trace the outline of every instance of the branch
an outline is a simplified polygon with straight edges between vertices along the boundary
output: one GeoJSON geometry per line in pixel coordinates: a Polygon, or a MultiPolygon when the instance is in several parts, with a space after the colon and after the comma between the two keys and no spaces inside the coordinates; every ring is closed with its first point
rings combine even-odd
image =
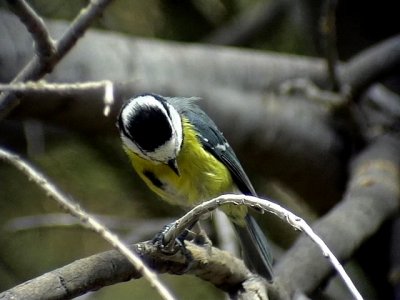
{"type": "Polygon", "coordinates": [[[325,0],[323,4],[323,10],[322,15],[320,21],[320,29],[322,36],[322,41],[324,53],[326,59],[329,79],[332,91],[340,91],[339,80],[337,74],[338,55],[337,51],[336,28],[336,14],[337,0],[325,0]]]}
{"type": "MultiPolygon", "coordinates": [[[[399,182],[400,178],[400,139],[396,136],[383,136],[356,157],[351,168],[350,180],[342,201],[323,217],[313,224],[313,228],[341,260],[348,259],[357,248],[367,239],[376,232],[383,222],[399,210],[400,202],[399,182]]],[[[316,289],[322,280],[331,273],[331,268],[318,254],[319,250],[308,239],[301,237],[277,264],[276,269],[281,284],[292,291],[299,290],[310,293],[316,289]],[[313,274],[310,277],[304,274],[313,274]]]]}
{"type": "MultiPolygon", "coordinates": [[[[228,253],[215,248],[209,249],[205,247],[187,243],[187,248],[193,257],[192,261],[188,262],[185,256],[178,252],[175,256],[161,254],[152,244],[142,243],[134,246],[135,252],[154,268],[160,272],[169,272],[173,274],[180,274],[186,270],[192,274],[210,282],[220,288],[231,293],[237,293],[241,285],[247,285],[248,280],[255,280],[254,276],[247,270],[242,261],[232,257],[228,253]]],[[[67,290],[74,295],[79,295],[86,291],[122,281],[140,277],[132,266],[128,270],[126,264],[121,263],[120,255],[112,251],[75,262],[67,266],[44,275],[36,279],[12,289],[0,295],[0,299],[14,296],[44,285],[51,287],[51,290],[60,291],[55,286],[62,282],[69,285],[60,290],[67,290]],[[106,272],[107,264],[111,264],[114,272],[106,272]],[[69,286],[71,274],[74,274],[73,286],[69,286]]],[[[320,238],[316,236],[308,225],[300,218],[287,211],[278,205],[271,202],[253,197],[240,195],[226,195],[203,203],[175,222],[175,226],[165,235],[166,241],[172,240],[186,229],[188,224],[191,224],[205,214],[225,204],[245,205],[259,209],[266,210],[275,214],[295,228],[302,230],[320,247],[324,256],[328,257],[339,272],[351,291],[355,299],[363,299],[336,259],[320,238]]],[[[276,286],[271,287],[279,299],[284,298],[285,293],[289,293],[282,285],[282,278],[278,276],[276,286]]],[[[257,293],[264,293],[262,288],[257,284],[257,293]]],[[[52,295],[48,295],[47,299],[51,299],[52,295]]],[[[310,259],[317,259],[317,255],[310,259]]],[[[298,271],[303,275],[303,271],[298,271]]],[[[263,296],[259,298],[264,300],[263,296]]]]}
{"type": "Polygon", "coordinates": [[[36,82],[31,81],[22,83],[18,82],[13,84],[0,84],[0,91],[14,92],[18,92],[24,94],[47,93],[51,92],[59,94],[64,93],[72,93],[78,91],[81,93],[87,93],[93,91],[98,92],[104,90],[103,102],[104,106],[103,112],[104,116],[108,116],[110,114],[111,106],[115,103],[114,96],[114,87],[112,82],[108,80],[104,80],[96,82],[72,83],[65,84],[55,83],[48,83],[44,81],[40,81],[36,82]]]}
{"type": "MultiPolygon", "coordinates": [[[[141,278],[142,274],[128,262],[126,257],[117,251],[112,250],[75,261],[70,264],[28,281],[0,294],[0,299],[30,299],[34,300],[39,299],[43,300],[50,299],[69,299],[100,288],[133,279],[141,278]]],[[[241,294],[242,298],[235,299],[266,299],[265,282],[254,276],[245,266],[241,260],[232,256],[228,253],[217,248],[209,248],[186,242],[187,250],[193,255],[193,259],[190,263],[180,251],[174,255],[163,255],[152,243],[144,242],[129,247],[149,265],[160,273],[167,273],[179,275],[185,273],[194,275],[213,284],[217,287],[229,293],[234,297],[241,294]],[[259,298],[249,297],[255,288],[257,291],[259,298]]]]}
{"type": "MultiPolygon", "coordinates": [[[[330,125],[329,111],[321,109],[317,101],[309,101],[297,96],[279,97],[271,94],[267,97],[259,94],[246,93],[218,88],[203,91],[208,96],[198,102],[218,124],[238,154],[244,149],[246,154],[243,158],[243,163],[259,172],[264,176],[275,177],[287,184],[310,203],[319,211],[324,210],[339,199],[343,188],[342,178],[346,156],[342,138],[330,125]],[[321,196],[325,198],[325,202],[320,201],[321,196]],[[246,156],[252,160],[245,161],[246,156]],[[303,118],[292,118],[299,115],[303,118]],[[325,160],[319,158],[324,156],[325,160]]],[[[94,90],[84,89],[65,92],[33,90],[18,109],[19,118],[35,118],[80,132],[95,134],[115,133],[115,118],[124,100],[144,90],[137,87],[139,80],[123,84],[114,83],[114,96],[115,102],[108,118],[104,118],[103,113],[104,104],[101,100],[104,96],[103,89],[94,90]]]]}
{"type": "Polygon", "coordinates": [[[360,110],[362,117],[359,123],[363,130],[363,134],[367,140],[372,140],[378,136],[385,132],[398,132],[400,125],[399,121],[400,119],[400,95],[391,90],[384,85],[378,83],[369,88],[365,96],[359,104],[360,110]]]}
{"type": "MultiPolygon", "coordinates": [[[[192,95],[205,96],[203,91],[219,87],[248,92],[263,92],[291,78],[318,77],[326,73],[323,59],[293,55],[286,55],[265,51],[248,50],[200,44],[189,44],[138,38],[124,36],[117,33],[91,29],[86,32],[85,36],[64,60],[46,79],[47,81],[66,82],[73,80],[88,81],[108,79],[113,82],[136,81],[136,86],[142,89],[177,95],[192,95]],[[86,70],[77,74],[78,70],[86,70]],[[103,51],[93,51],[100,48],[103,51]]],[[[24,27],[5,11],[0,9],[0,19],[3,24],[0,37],[14,36],[13,42],[19,53],[5,48],[0,48],[0,58],[6,62],[18,54],[19,62],[28,59],[31,54],[25,46],[30,43],[31,38],[26,33],[24,27]]],[[[68,22],[47,20],[46,23],[50,31],[62,32],[68,30],[68,22]]],[[[18,72],[19,65],[14,63],[0,70],[0,78],[4,81],[10,81],[10,75],[18,72]]],[[[7,45],[7,39],[2,42],[7,45]]]]}
{"type": "Polygon", "coordinates": [[[340,81],[343,87],[349,89],[350,94],[355,98],[373,83],[382,79],[391,72],[398,71],[400,67],[400,34],[370,47],[355,56],[339,70],[339,75],[340,81]]]}
{"type": "Polygon", "coordinates": [[[205,215],[222,205],[230,204],[231,205],[245,205],[257,209],[257,211],[268,212],[274,214],[294,228],[294,229],[302,231],[319,247],[322,253],[322,256],[328,258],[341,277],[355,299],[359,300],[363,299],[361,295],[335,256],[322,240],[311,228],[304,220],[277,204],[268,200],[250,196],[240,195],[224,195],[202,203],[197,206],[175,222],[165,234],[164,239],[166,249],[172,247],[177,237],[181,235],[190,225],[200,220],[201,216],[205,215]]]}
{"type": "MultiPolygon", "coordinates": [[[[78,76],[83,81],[108,79],[114,82],[124,82],[127,78],[136,80],[136,89],[174,95],[194,95],[212,99],[219,97],[213,90],[236,90],[243,93],[255,93],[262,94],[290,79],[299,78],[311,79],[323,86],[328,82],[324,60],[291,55],[281,55],[265,51],[242,50],[191,44],[183,44],[125,37],[104,31],[90,30],[65,61],[68,68],[58,68],[50,75],[48,80],[69,81],[78,77],[72,70],[86,70],[78,76]],[[103,51],[90,56],[85,54],[93,52],[94,47],[103,51]],[[111,43],[114,47],[108,47],[111,43]]],[[[348,84],[356,92],[363,89],[376,79],[398,66],[400,52],[398,39],[394,37],[363,51],[345,64],[338,64],[340,84],[348,84]]],[[[6,62],[17,55],[20,61],[32,54],[25,49],[30,37],[23,34],[24,30],[5,11],[0,11],[0,19],[5,24],[2,36],[13,35],[13,42],[19,53],[3,53],[7,48],[0,48],[0,58],[6,62]]],[[[9,74],[15,74],[18,64],[10,64],[0,70],[1,80],[9,80],[9,74]]],[[[46,23],[50,31],[55,28],[59,31],[67,30],[68,26],[64,22],[48,21],[46,23]]]]}
{"type": "MultiPolygon", "coordinates": [[[[61,81],[102,79],[107,78],[115,83],[115,105],[109,118],[103,118],[103,103],[99,100],[103,93],[93,91],[84,93],[76,92],[66,94],[52,93],[40,93],[26,98],[12,117],[36,118],[81,131],[100,132],[115,132],[114,119],[123,100],[137,93],[148,91],[171,95],[201,96],[204,100],[199,102],[224,131],[233,147],[240,153],[241,147],[249,149],[249,145],[257,143],[256,151],[247,155],[255,159],[243,163],[255,170],[262,170],[264,175],[277,178],[292,187],[295,192],[308,201],[319,211],[324,211],[340,198],[344,188],[344,169],[348,154],[344,139],[332,126],[331,114],[303,97],[290,97],[267,94],[268,90],[291,78],[307,77],[326,82],[326,69],[323,60],[294,56],[286,56],[269,53],[189,44],[191,45],[123,37],[115,34],[90,30],[62,64],[47,79],[61,81]],[[87,56],[95,47],[103,49],[95,55],[87,56]],[[77,74],[82,68],[86,71],[77,74]],[[299,119],[292,116],[304,116],[299,119]],[[233,118],[237,121],[232,125],[233,118]]],[[[14,42],[22,58],[26,58],[25,48],[30,38],[23,35],[14,20],[5,13],[0,12],[4,27],[0,26],[0,31],[6,28],[15,38],[14,42]]],[[[17,64],[12,58],[14,54],[2,53],[0,47],[0,58],[7,65],[0,69],[0,78],[7,78],[17,64]]],[[[47,21],[49,29],[65,30],[67,26],[63,23],[47,21]]],[[[390,52],[390,46],[379,57],[396,56],[400,51],[390,52]]],[[[352,80],[358,76],[351,67],[346,74],[352,80]]],[[[359,74],[369,73],[365,70],[359,74]]]]}
{"type": "MultiPolygon", "coordinates": [[[[52,71],[54,67],[68,52],[75,44],[77,40],[81,37],[90,25],[93,20],[100,14],[102,13],[105,8],[112,0],[91,0],[90,4],[84,9],[80,13],[71,24],[63,36],[55,43],[55,52],[49,59],[43,60],[36,56],[34,56],[28,64],[19,73],[12,81],[12,83],[30,80],[38,80],[46,74],[52,71]]],[[[0,119],[2,119],[8,115],[20,102],[14,93],[5,93],[0,96],[0,119]]]]}
{"type": "Polygon", "coordinates": [[[50,35],[42,18],[23,0],[6,0],[11,7],[16,15],[20,18],[21,22],[25,25],[26,29],[30,32],[35,43],[36,54],[38,55],[39,59],[45,61],[41,63],[44,63],[48,59],[54,55],[56,51],[54,43],[50,35]]]}
{"type": "Polygon", "coordinates": [[[252,40],[259,34],[262,33],[265,35],[270,34],[274,34],[270,28],[282,18],[292,2],[288,0],[275,0],[273,1],[263,1],[256,4],[248,10],[236,17],[226,25],[218,29],[203,40],[203,42],[221,45],[236,45],[236,46],[248,44],[252,40]]]}
{"type": "Polygon", "coordinates": [[[161,283],[155,273],[154,273],[143,264],[142,260],[124,245],[117,236],[112,233],[96,219],[88,214],[64,194],[42,174],[26,162],[16,155],[0,148],[0,159],[1,159],[11,164],[23,173],[31,180],[37,184],[47,195],[57,202],[66,210],[81,221],[81,223],[90,228],[100,235],[116,249],[122,253],[128,260],[149,282],[153,288],[155,288],[162,298],[168,300],[175,299],[170,293],[161,283]]]}

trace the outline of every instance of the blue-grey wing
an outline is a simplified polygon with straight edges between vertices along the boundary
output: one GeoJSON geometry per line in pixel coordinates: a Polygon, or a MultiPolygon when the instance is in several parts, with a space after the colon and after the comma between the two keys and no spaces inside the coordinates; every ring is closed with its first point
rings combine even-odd
{"type": "MultiPolygon", "coordinates": [[[[241,165],[233,150],[221,132],[214,123],[208,116],[208,115],[189,99],[183,106],[181,102],[178,107],[182,110],[180,112],[187,117],[192,124],[196,124],[196,128],[199,136],[200,141],[205,149],[209,152],[226,166],[230,172],[233,179],[237,187],[243,194],[248,195],[256,196],[256,193],[249,179],[241,165]]],[[[178,99],[181,101],[186,101],[184,100],[178,99]]]]}

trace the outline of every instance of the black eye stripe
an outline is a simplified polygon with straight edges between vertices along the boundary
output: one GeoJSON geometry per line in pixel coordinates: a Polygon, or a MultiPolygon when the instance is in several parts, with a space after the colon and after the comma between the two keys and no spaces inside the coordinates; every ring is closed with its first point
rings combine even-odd
{"type": "Polygon", "coordinates": [[[151,152],[168,142],[172,137],[172,130],[169,119],[161,109],[157,107],[142,107],[139,112],[136,113],[135,116],[130,118],[123,128],[124,133],[144,151],[151,152]]]}

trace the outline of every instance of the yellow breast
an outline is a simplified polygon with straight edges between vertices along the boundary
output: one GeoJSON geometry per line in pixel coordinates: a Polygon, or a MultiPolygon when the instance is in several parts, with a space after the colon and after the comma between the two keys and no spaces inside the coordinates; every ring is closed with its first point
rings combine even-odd
{"type": "Polygon", "coordinates": [[[217,159],[203,148],[193,127],[184,117],[183,124],[184,139],[181,150],[177,158],[178,167],[180,172],[180,176],[176,175],[167,165],[155,162],[142,158],[125,147],[125,150],[130,158],[133,166],[139,175],[151,189],[165,200],[172,204],[190,207],[202,201],[208,200],[221,194],[234,191],[232,178],[228,169],[217,159]]]}

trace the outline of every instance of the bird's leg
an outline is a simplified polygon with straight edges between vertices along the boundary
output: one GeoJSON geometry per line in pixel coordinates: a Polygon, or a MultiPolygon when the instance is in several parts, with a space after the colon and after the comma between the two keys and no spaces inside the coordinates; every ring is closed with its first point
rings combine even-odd
{"type": "Polygon", "coordinates": [[[190,269],[192,265],[194,260],[192,255],[190,251],[188,251],[186,247],[184,242],[187,237],[191,231],[192,227],[196,224],[196,222],[190,225],[184,232],[174,239],[173,243],[170,241],[166,241],[165,238],[169,235],[169,231],[175,229],[175,222],[165,225],[161,231],[153,238],[152,243],[163,253],[167,255],[173,255],[180,251],[185,258],[187,263],[187,267],[183,271],[182,273],[186,273],[190,269]]]}
{"type": "Polygon", "coordinates": [[[165,239],[172,227],[173,228],[174,228],[175,222],[173,222],[163,226],[162,230],[156,234],[152,240],[153,245],[154,245],[164,253],[168,254],[169,252],[171,255],[176,253],[177,249],[175,252],[173,249],[167,249],[172,247],[165,247],[168,245],[169,241],[165,241],[165,239]]]}
{"type": "Polygon", "coordinates": [[[195,222],[187,227],[184,232],[174,239],[175,242],[173,244],[171,240],[166,240],[166,237],[171,236],[170,231],[175,229],[175,222],[165,225],[160,232],[156,234],[152,241],[153,244],[164,253],[168,255],[174,255],[177,251],[181,250],[185,257],[187,252],[184,242],[191,233],[194,233],[190,230],[195,226],[196,222],[195,222]]]}

